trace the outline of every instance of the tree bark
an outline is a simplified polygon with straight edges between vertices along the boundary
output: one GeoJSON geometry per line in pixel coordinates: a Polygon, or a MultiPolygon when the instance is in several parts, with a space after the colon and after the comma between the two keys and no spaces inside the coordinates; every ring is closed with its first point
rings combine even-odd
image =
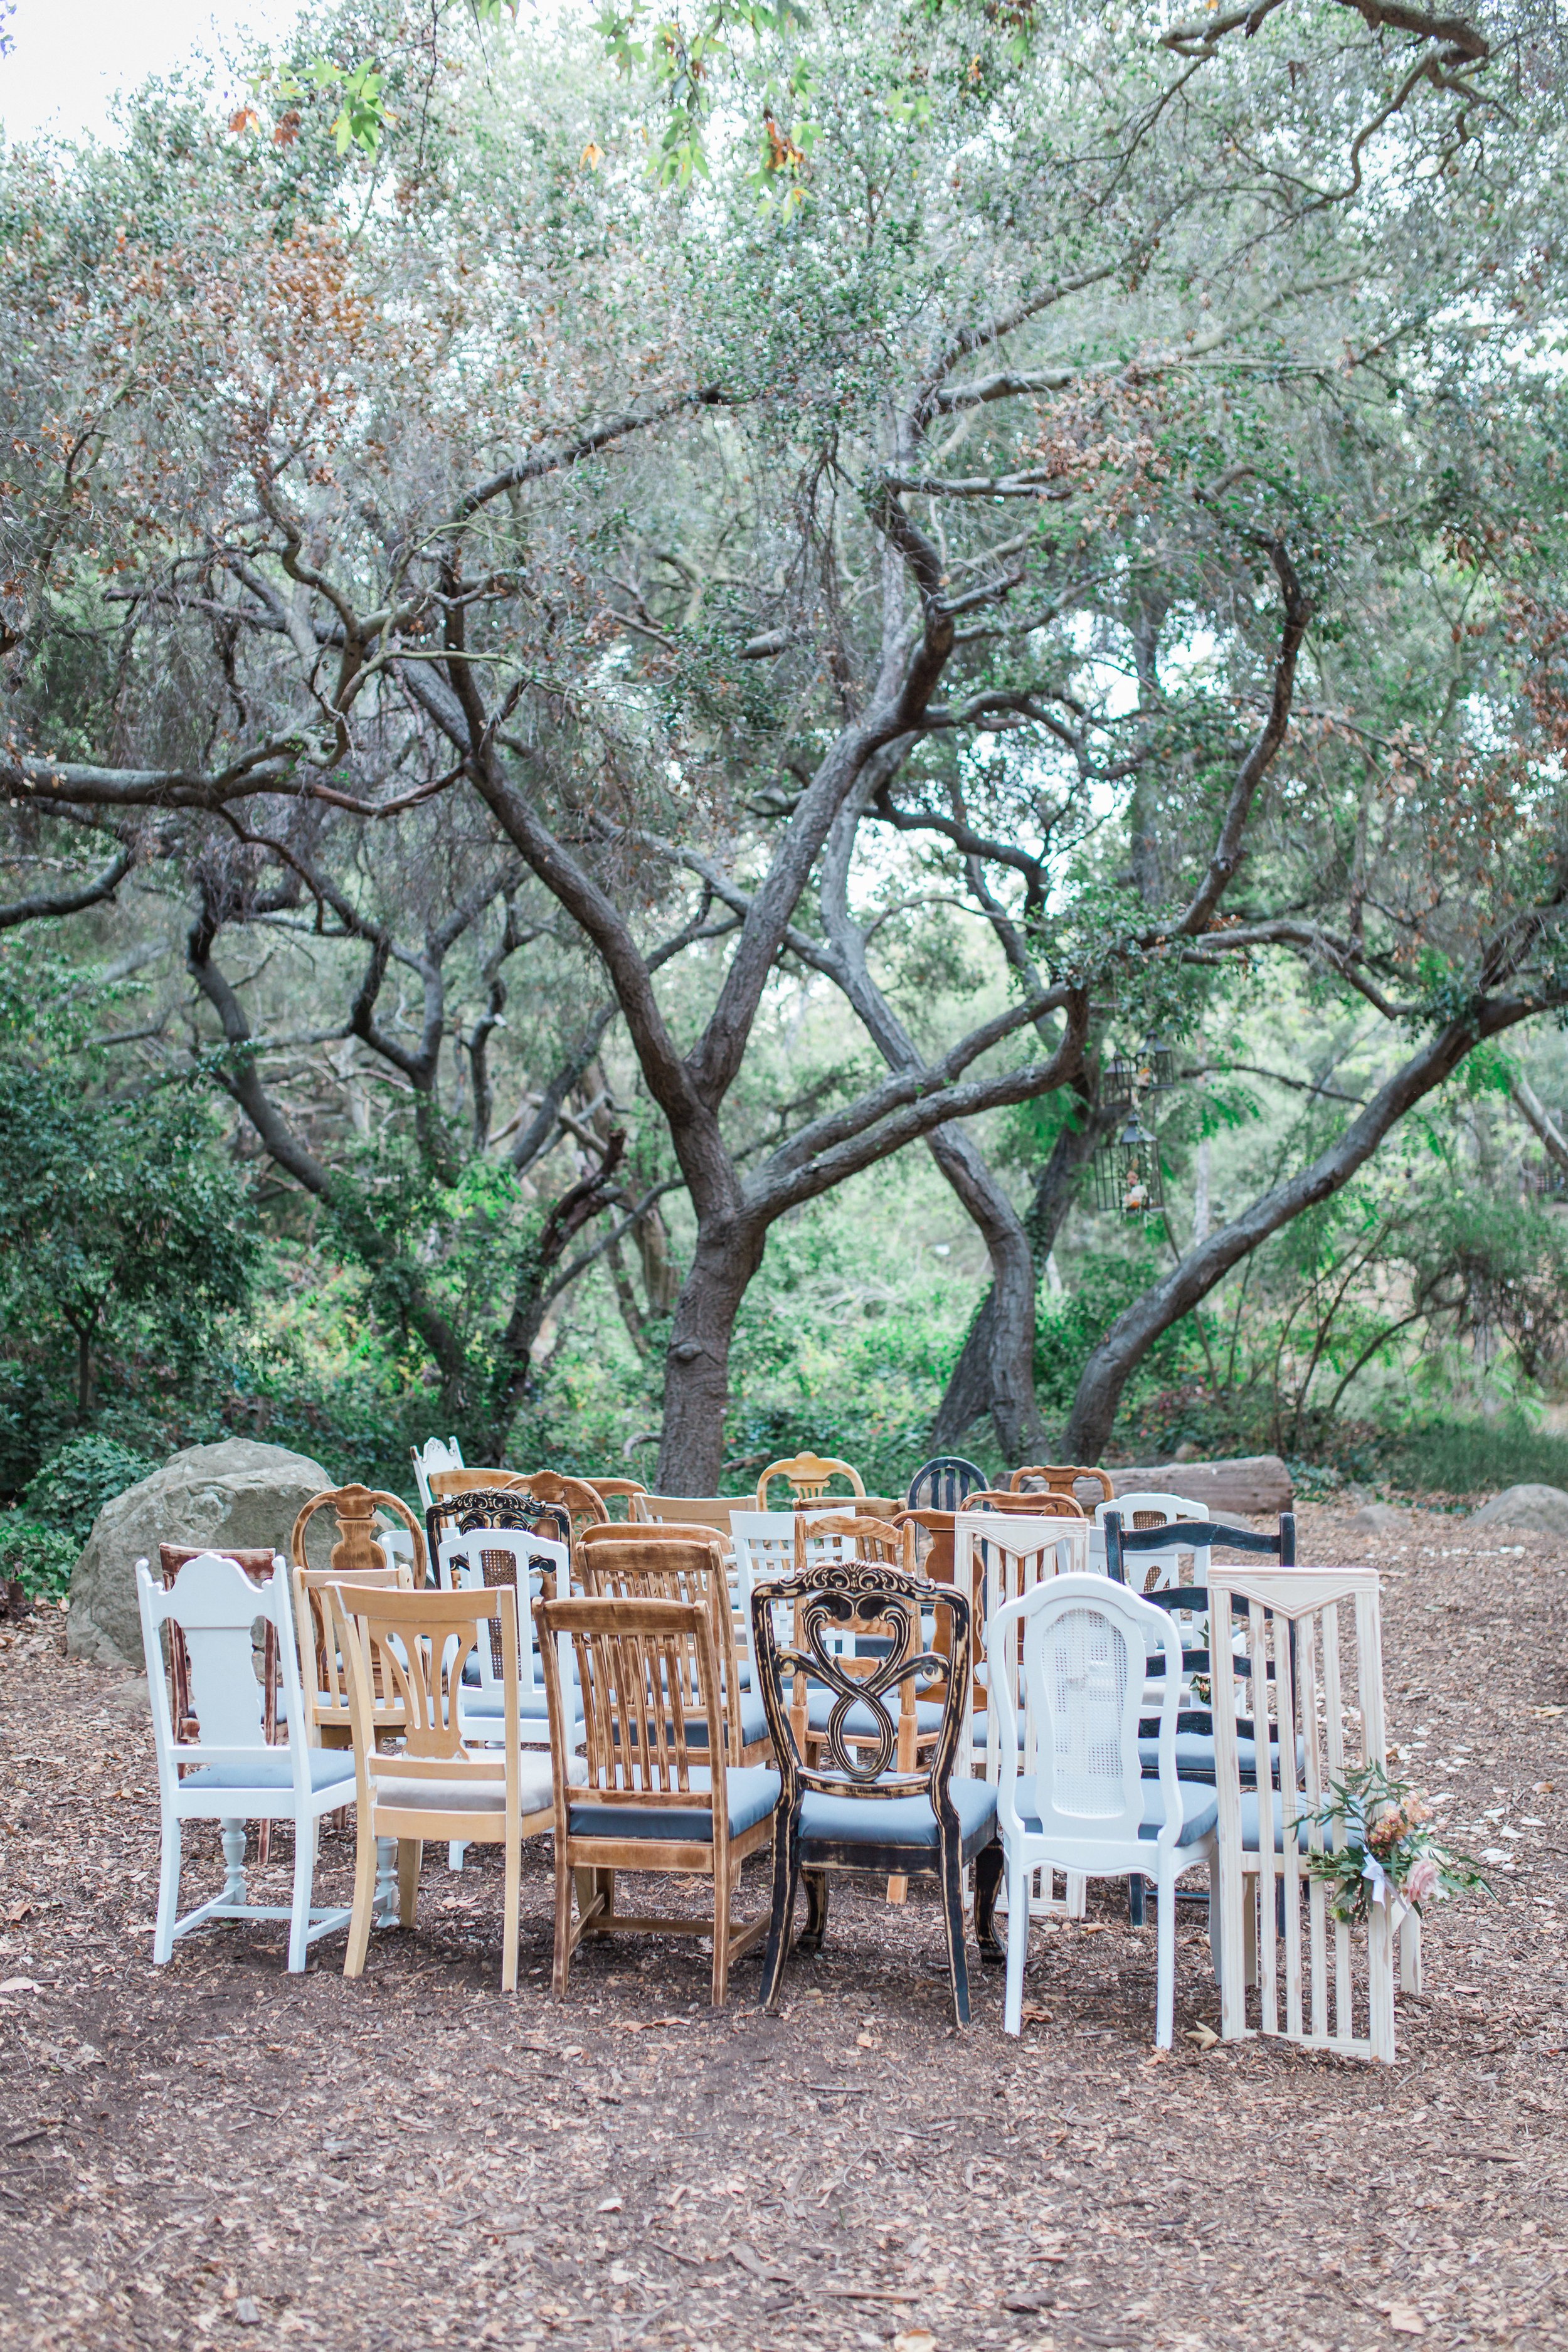
{"type": "Polygon", "coordinates": [[[1121,1316],[1092,1351],[1080,1377],[1063,1443],[1069,1459],[1098,1461],[1110,1439],[1126,1383],[1157,1339],[1205,1298],[1228,1271],[1294,1217],[1336,1192],[1356,1173],[1406,1110],[1447,1080],[1474,1045],[1542,1009],[1537,1003],[1504,999],[1481,1003],[1468,1019],[1448,1024],[1388,1080],[1339,1139],[1304,1170],[1258,1198],[1242,1215],[1215,1231],[1121,1316]]]}
{"type": "Polygon", "coordinates": [[[729,1359],[736,1314],[765,1247],[766,1225],[753,1220],[714,1220],[700,1226],[696,1250],[678,1300],[666,1361],[663,1420],[657,1472],[657,1490],[664,1494],[716,1496],[723,1460],[724,1423],[729,1401],[729,1359]]]}

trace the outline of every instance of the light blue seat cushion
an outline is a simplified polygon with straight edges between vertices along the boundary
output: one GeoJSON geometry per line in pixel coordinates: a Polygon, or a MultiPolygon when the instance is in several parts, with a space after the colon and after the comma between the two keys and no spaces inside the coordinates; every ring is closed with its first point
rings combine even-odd
{"type": "MultiPolygon", "coordinates": [[[[573,1835],[711,1843],[711,1811],[695,1806],[635,1806],[605,1802],[573,1803],[568,1822],[573,1835]]],[[[779,1773],[765,1766],[731,1768],[726,1776],[729,1808],[729,1835],[736,1837],[770,1817],[777,1803],[781,1787],[779,1773]]],[[[690,1771],[691,1794],[700,1801],[711,1789],[708,1768],[693,1767],[690,1771]]]]}
{"type": "MultiPolygon", "coordinates": [[[[1212,1780],[1215,1773],[1215,1747],[1213,1734],[1189,1731],[1176,1734],[1175,1759],[1179,1776],[1212,1780]]],[[[1256,1741],[1250,1738],[1237,1738],[1237,1748],[1239,1769],[1243,1777],[1256,1779],[1256,1741]]],[[[1158,1738],[1140,1738],[1139,1746],[1141,1763],[1145,1772],[1158,1773],[1158,1738]]],[[[1305,1741],[1299,1738],[1297,1744],[1298,1771],[1305,1770],[1305,1741]]],[[[1270,1743],[1271,1774],[1279,1769],[1279,1748],[1277,1740],[1270,1743]]]]}
{"type": "MultiPolygon", "coordinates": [[[[768,1738],[768,1727],[765,1709],[760,1695],[743,1687],[738,1694],[740,1729],[742,1741],[747,1746],[768,1738]]],[[[706,1747],[708,1736],[706,1717],[693,1717],[687,1721],[686,1735],[689,1746],[706,1747]]]]}
{"type": "MultiPolygon", "coordinates": [[[[983,1752],[987,1748],[990,1722],[989,1709],[975,1709],[972,1727],[972,1743],[977,1751],[983,1752]]],[[[1026,1711],[1020,1706],[1016,1712],[1017,1736],[1021,1752],[1025,1735],[1026,1711]]]]}
{"type": "MultiPolygon", "coordinates": [[[[1190,1846],[1215,1832],[1217,1820],[1217,1801],[1213,1789],[1200,1782],[1179,1782],[1183,1811],[1181,1830],[1176,1842],[1179,1847],[1190,1846]]],[[[1157,1780],[1142,1781],[1142,1817],[1139,1836],[1152,1841],[1156,1839],[1165,1821],[1163,1794],[1157,1780]]],[[[1026,1834],[1040,1834],[1041,1829],[1033,1778],[1021,1776],[1017,1784],[1017,1808],[1026,1834]]],[[[1084,1819],[1082,1835],[1092,1837],[1096,1825],[1091,1817],[1084,1819]]]]}
{"type": "MultiPolygon", "coordinates": [[[[923,1795],[880,1800],[806,1790],[802,1799],[800,1835],[803,1845],[816,1840],[935,1849],[938,1843],[937,1816],[930,1801],[923,1795]]],[[[958,1815],[965,1853],[974,1844],[987,1843],[995,1819],[995,1790],[986,1782],[956,1775],[949,1783],[949,1794],[958,1815]]]]}
{"type": "MultiPolygon", "coordinates": [[[[187,1789],[206,1786],[218,1789],[280,1789],[293,1786],[293,1755],[289,1747],[258,1749],[254,1759],[226,1761],[196,1768],[185,1776],[181,1787],[187,1789]]],[[[355,1775],[354,1759],[352,1750],[308,1748],[310,1787],[316,1791],[342,1781],[349,1784],[344,1797],[351,1792],[355,1775]]]]}
{"type": "MultiPolygon", "coordinates": [[[[1259,1808],[1259,1792],[1255,1789],[1242,1791],[1240,1801],[1242,1848],[1246,1853],[1258,1852],[1259,1808]]],[[[1274,1852],[1282,1854],[1284,1839],[1284,1820],[1282,1801],[1279,1790],[1271,1790],[1274,1852]]],[[[1311,1850],[1308,1824],[1298,1822],[1298,1848],[1302,1854],[1311,1850]]],[[[1331,1831],[1324,1830],[1321,1834],[1324,1849],[1331,1845],[1331,1831]]],[[[1298,1792],[1298,1812],[1304,1808],[1304,1801],[1298,1792]]]]}

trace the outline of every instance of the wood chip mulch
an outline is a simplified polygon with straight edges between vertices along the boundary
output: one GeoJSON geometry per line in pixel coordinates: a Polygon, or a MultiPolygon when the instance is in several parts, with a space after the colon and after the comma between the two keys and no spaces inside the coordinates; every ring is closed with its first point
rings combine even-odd
{"type": "MultiPolygon", "coordinates": [[[[427,1851],[416,1931],[377,1935],[364,1979],[345,1985],[334,1939],[289,1978],[282,1928],[216,1926],[149,1965],[158,1853],[151,1733],[130,1676],[68,1660],[53,1615],[0,1634],[0,2347],[301,2345],[397,2352],[458,2344],[609,2352],[807,2352],[892,2343],[900,2352],[1259,2345],[1325,2352],[1424,2336],[1434,2346],[1568,2345],[1568,1542],[1415,1513],[1394,1534],[1363,1535],[1342,1511],[1301,1513],[1301,1558],[1373,1561],[1385,1571],[1385,1668],[1394,1735],[1469,1848],[1503,1853],[1495,1896],[1429,1918],[1425,1996],[1398,2000],[1399,2063],[1391,2070],[1254,2042],[1204,2049],[1185,2036],[1218,2015],[1200,1905],[1179,1920],[1176,2053],[1153,2056],[1153,1928],[1130,1929],[1123,1888],[1095,1889],[1088,1924],[1037,1928],[1026,1999],[1039,2012],[1018,2042],[1001,2034],[1001,1977],[972,1962],[977,2022],[963,2038],[950,2027],[937,1910],[921,1894],[890,1910],[879,1885],[837,1892],[826,1952],[794,1965],[779,2015],[757,2013],[758,1957],[742,1964],[726,2013],[706,2008],[707,1959],[692,1943],[625,1941],[581,1956],[563,2005],[548,1997],[552,1882],[544,1841],[525,1860],[521,1993],[500,1994],[500,1855],[491,1848],[455,1877],[427,1851]]],[[[353,1847],[335,1831],[324,1837],[316,1899],[347,1899],[353,1847]]],[[[188,1836],[185,1902],[221,1876],[216,1827],[188,1836]]],[[[647,1882],[654,1900],[701,1902],[700,1888],[647,1882]]],[[[285,1901],[290,1832],[267,1876],[285,1901]]]]}

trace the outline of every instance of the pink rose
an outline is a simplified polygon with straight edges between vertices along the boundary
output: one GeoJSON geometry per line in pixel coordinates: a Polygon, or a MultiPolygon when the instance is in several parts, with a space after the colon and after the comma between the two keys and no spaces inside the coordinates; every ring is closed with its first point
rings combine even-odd
{"type": "Polygon", "coordinates": [[[1440,1875],[1437,1864],[1431,1856],[1421,1856],[1414,1863],[1405,1878],[1403,1890],[1407,1900],[1418,1906],[1435,1898],[1439,1891],[1440,1875]]]}

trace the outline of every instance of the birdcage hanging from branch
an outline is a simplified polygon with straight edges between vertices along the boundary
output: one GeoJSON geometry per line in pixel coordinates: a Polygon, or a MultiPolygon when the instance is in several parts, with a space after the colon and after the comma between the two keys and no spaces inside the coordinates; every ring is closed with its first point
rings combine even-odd
{"type": "Polygon", "coordinates": [[[1102,1073],[1101,1097],[1109,1105],[1119,1108],[1132,1106],[1150,1093],[1165,1090],[1175,1083],[1173,1051],[1171,1046],[1151,1034],[1135,1054],[1126,1054],[1119,1049],[1107,1063],[1102,1073]]]}
{"type": "Polygon", "coordinates": [[[1160,1212],[1163,1208],[1163,1181],[1158,1138],[1143,1125],[1135,1108],[1116,1137],[1098,1150],[1092,1160],[1096,1209],[1137,1218],[1160,1212]]]}

